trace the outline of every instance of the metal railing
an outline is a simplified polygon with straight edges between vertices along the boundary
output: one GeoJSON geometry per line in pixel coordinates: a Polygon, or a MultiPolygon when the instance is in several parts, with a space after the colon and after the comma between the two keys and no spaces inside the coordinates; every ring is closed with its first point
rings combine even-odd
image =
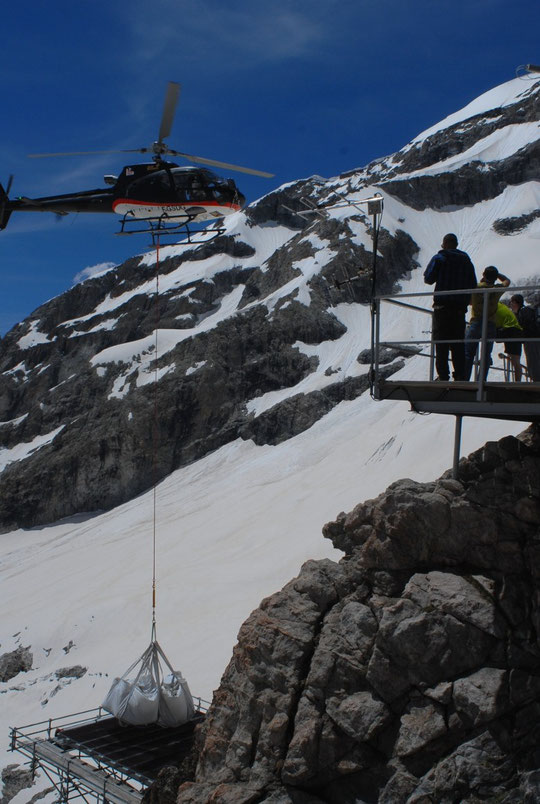
{"type": "Polygon", "coordinates": [[[10,732],[10,751],[15,751],[23,744],[34,739],[51,739],[58,728],[65,728],[71,726],[78,726],[96,722],[109,715],[101,706],[96,708],[91,709],[64,716],[61,716],[19,727],[11,727],[10,732]]]}
{"type": "MultiPolygon", "coordinates": [[[[19,727],[10,727],[10,752],[18,749],[22,742],[37,738],[51,740],[58,729],[85,725],[98,722],[106,718],[111,718],[111,714],[101,706],[63,716],[56,717],[19,727]]],[[[206,713],[211,704],[200,697],[192,696],[195,712],[206,713]]]]}
{"type": "MultiPolygon", "coordinates": [[[[483,304],[482,326],[480,338],[443,340],[434,341],[430,327],[429,338],[422,339],[392,340],[381,339],[382,320],[381,311],[383,304],[396,305],[414,313],[432,317],[434,309],[414,304],[405,300],[423,298],[432,300],[435,294],[437,299],[447,296],[474,294],[482,294],[485,298],[494,292],[500,297],[510,294],[535,291],[540,293],[540,287],[536,285],[503,287],[499,285],[494,287],[444,291],[426,291],[381,295],[374,298],[372,307],[373,347],[373,379],[376,384],[381,375],[381,350],[386,347],[391,349],[410,350],[419,356],[429,358],[429,363],[426,380],[433,381],[435,376],[435,348],[437,344],[477,343],[477,353],[473,363],[473,382],[477,387],[477,400],[485,399],[485,386],[488,370],[500,375],[499,382],[510,381],[511,372],[504,358],[502,367],[488,364],[493,342],[516,343],[527,344],[540,343],[540,338],[522,336],[515,338],[488,335],[489,318],[487,314],[488,304],[483,304]],[[427,345],[428,351],[423,350],[427,345]]],[[[531,379],[528,374],[527,367],[523,366],[523,375],[527,381],[531,379]]]]}

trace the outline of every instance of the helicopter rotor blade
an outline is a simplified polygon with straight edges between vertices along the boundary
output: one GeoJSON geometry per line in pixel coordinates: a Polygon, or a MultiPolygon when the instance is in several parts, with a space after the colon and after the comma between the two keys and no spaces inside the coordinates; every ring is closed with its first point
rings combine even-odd
{"type": "MultiPolygon", "coordinates": [[[[266,178],[273,178],[275,174],[249,168],[233,164],[192,155],[188,154],[164,147],[160,154],[165,155],[180,156],[192,162],[231,170],[266,178]]],[[[152,146],[140,148],[90,151],[68,152],[43,153],[35,154],[28,154],[28,158],[44,158],[64,156],[94,155],[107,154],[132,153],[152,153],[156,151],[152,146]]]]}
{"type": "Polygon", "coordinates": [[[161,122],[158,137],[158,142],[161,142],[168,137],[171,131],[179,96],[181,86],[179,83],[169,81],[166,94],[161,122]]]}
{"type": "Polygon", "coordinates": [[[275,174],[249,168],[233,164],[210,159],[192,155],[170,149],[168,149],[166,153],[175,156],[180,156],[192,162],[223,168],[248,174],[268,178],[272,178],[275,174]]]}
{"type": "Polygon", "coordinates": [[[27,154],[28,158],[46,158],[50,157],[83,155],[106,154],[130,153],[150,151],[150,147],[145,149],[127,149],[105,150],[74,152],[61,152],[49,153],[27,154]]]}

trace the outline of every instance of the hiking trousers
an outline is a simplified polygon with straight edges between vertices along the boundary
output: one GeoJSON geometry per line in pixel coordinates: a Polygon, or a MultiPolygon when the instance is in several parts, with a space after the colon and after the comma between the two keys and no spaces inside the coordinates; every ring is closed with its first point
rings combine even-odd
{"type": "Polygon", "coordinates": [[[465,349],[464,345],[465,329],[465,317],[466,309],[461,307],[441,306],[434,306],[432,324],[432,339],[435,344],[435,364],[438,377],[443,380],[449,380],[450,376],[449,367],[449,355],[451,354],[453,369],[453,377],[456,381],[465,379],[465,349]],[[436,341],[447,341],[447,343],[440,343],[436,341]]]}

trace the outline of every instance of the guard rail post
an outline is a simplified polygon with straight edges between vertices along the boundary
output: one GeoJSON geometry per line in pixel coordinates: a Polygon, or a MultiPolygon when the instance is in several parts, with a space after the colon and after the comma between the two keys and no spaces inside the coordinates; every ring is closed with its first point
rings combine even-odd
{"type": "Polygon", "coordinates": [[[487,358],[486,350],[487,342],[488,318],[488,308],[489,302],[488,295],[491,289],[486,288],[481,290],[483,298],[482,313],[482,325],[481,340],[479,344],[480,351],[479,370],[478,384],[477,401],[484,401],[485,388],[484,390],[485,381],[487,358]]]}
{"type": "Polygon", "coordinates": [[[375,305],[375,346],[374,365],[375,377],[378,381],[379,373],[379,363],[380,341],[380,300],[376,298],[375,305]]]}

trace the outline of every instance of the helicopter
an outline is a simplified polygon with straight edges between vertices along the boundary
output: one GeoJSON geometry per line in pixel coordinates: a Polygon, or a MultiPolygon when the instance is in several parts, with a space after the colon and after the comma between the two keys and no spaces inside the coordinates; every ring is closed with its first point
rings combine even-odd
{"type": "Polygon", "coordinates": [[[124,166],[119,175],[104,175],[107,188],[36,198],[20,197],[9,199],[12,176],[5,189],[0,183],[0,230],[5,229],[13,212],[52,212],[62,216],[74,212],[115,213],[121,216],[119,235],[143,232],[175,234],[183,231],[190,241],[192,233],[188,224],[215,221],[214,234],[220,233],[219,223],[225,217],[241,209],[247,200],[231,178],[223,179],[207,167],[183,166],[162,159],[167,155],[181,157],[192,163],[236,171],[271,179],[273,174],[241,166],[192,155],[169,148],[164,141],[170,134],[180,91],[180,83],[168,82],[157,141],[147,147],[114,151],[90,151],[30,154],[31,158],[112,153],[153,153],[152,162],[124,166]]]}

